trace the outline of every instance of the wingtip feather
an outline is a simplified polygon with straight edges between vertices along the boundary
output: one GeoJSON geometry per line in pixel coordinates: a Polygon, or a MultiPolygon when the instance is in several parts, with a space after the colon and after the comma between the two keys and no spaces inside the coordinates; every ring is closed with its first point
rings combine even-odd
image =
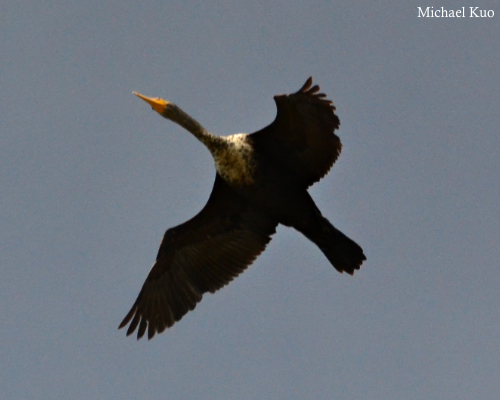
{"type": "Polygon", "coordinates": [[[119,326],[118,329],[121,329],[127,325],[134,315],[136,309],[134,305],[122,321],[119,326]]]}
{"type": "Polygon", "coordinates": [[[312,86],[312,82],[313,82],[312,76],[310,76],[306,81],[304,85],[299,90],[299,92],[305,92],[312,86]]]}

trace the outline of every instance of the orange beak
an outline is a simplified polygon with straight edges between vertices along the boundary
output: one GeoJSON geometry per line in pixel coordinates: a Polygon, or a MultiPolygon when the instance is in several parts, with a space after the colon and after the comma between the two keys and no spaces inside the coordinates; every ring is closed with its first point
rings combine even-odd
{"type": "Polygon", "coordinates": [[[167,102],[166,101],[160,98],[150,98],[142,95],[136,92],[133,92],[133,94],[145,101],[152,106],[153,110],[154,110],[160,114],[164,113],[167,102]]]}

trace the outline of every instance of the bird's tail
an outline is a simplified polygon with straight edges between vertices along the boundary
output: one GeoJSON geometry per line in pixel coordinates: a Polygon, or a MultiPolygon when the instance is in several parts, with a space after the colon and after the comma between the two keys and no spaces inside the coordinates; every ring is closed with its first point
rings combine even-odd
{"type": "Polygon", "coordinates": [[[333,266],[340,272],[346,272],[352,275],[354,271],[359,269],[361,265],[366,258],[361,247],[356,243],[334,227],[326,218],[321,217],[320,223],[312,230],[305,232],[301,232],[319,247],[333,266]]]}

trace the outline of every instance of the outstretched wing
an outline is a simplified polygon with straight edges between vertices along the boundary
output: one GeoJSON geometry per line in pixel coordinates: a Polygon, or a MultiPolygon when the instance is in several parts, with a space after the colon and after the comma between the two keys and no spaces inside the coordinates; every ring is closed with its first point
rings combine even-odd
{"type": "Polygon", "coordinates": [[[332,102],[325,99],[326,95],[319,92],[319,85],[312,86],[312,78],[310,77],[298,92],[287,95],[279,95],[274,97],[277,107],[277,115],[275,120],[267,127],[250,135],[255,147],[258,151],[267,155],[293,173],[301,184],[306,188],[318,181],[327,173],[340,154],[341,148],[341,140],[333,133],[340,125],[339,119],[335,114],[335,108],[332,102]]]}
{"type": "Polygon", "coordinates": [[[137,339],[141,338],[147,329],[149,339],[168,328],[178,321],[202,299],[202,295],[208,291],[213,293],[231,281],[248,267],[263,250],[275,232],[277,223],[255,211],[217,174],[212,192],[207,203],[198,215],[183,224],[167,230],[160,246],[157,258],[133,306],[120,325],[119,329],[131,322],[126,335],[132,334],[138,328],[137,339]]]}

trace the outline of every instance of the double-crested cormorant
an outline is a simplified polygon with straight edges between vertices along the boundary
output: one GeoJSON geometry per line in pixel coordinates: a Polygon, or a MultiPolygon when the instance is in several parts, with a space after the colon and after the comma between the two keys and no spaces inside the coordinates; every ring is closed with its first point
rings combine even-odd
{"type": "Polygon", "coordinates": [[[342,142],[334,133],[340,124],[333,105],[309,78],[298,93],[274,96],[277,107],[277,117],[268,127],[251,134],[238,134],[222,137],[211,134],[196,121],[174,104],[159,98],[154,99],[133,93],[147,102],[162,116],[175,122],[189,131],[207,147],[214,158],[216,171],[215,182],[207,204],[194,218],[166,231],[155,262],[133,306],[118,328],[124,327],[131,321],[126,335],[132,334],[138,328],[137,339],[141,338],[147,330],[149,339],[170,327],[196,306],[206,292],[214,293],[244,271],[266,247],[279,224],[295,228],[318,246],[333,266],[340,272],[354,273],[366,258],[360,246],[336,229],[322,214],[307,191],[308,187],[321,179],[329,170],[340,154],[342,142]]]}

